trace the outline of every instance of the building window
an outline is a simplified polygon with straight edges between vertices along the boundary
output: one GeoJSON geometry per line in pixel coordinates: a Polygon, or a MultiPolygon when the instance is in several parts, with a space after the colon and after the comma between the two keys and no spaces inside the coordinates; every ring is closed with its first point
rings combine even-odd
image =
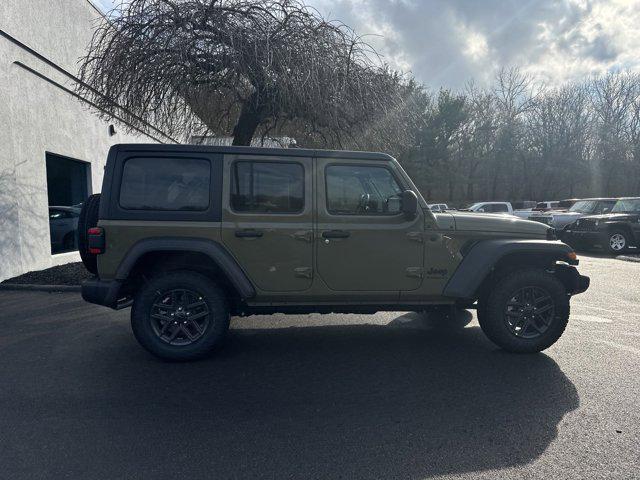
{"type": "Polygon", "coordinates": [[[91,175],[89,163],[50,153],[46,153],[47,191],[48,196],[51,249],[52,254],[77,250],[77,230],[79,213],[83,203],[91,193],[91,175]]]}

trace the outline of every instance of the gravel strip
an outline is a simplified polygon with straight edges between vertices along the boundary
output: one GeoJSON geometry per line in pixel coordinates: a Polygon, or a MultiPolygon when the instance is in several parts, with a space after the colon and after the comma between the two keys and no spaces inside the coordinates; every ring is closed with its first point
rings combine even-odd
{"type": "Polygon", "coordinates": [[[44,285],[26,284],[22,284],[6,283],[2,282],[0,285],[0,290],[14,290],[31,291],[54,292],[81,292],[81,285],[44,285]]]}
{"type": "Polygon", "coordinates": [[[36,285],[49,287],[54,286],[79,286],[82,280],[92,278],[92,274],[86,270],[81,262],[77,262],[53,267],[44,270],[29,272],[24,274],[4,281],[0,285],[36,285]]]}

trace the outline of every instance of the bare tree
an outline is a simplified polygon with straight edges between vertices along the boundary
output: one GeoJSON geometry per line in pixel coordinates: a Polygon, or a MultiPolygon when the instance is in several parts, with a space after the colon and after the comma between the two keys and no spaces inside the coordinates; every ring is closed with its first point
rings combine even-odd
{"type": "Polygon", "coordinates": [[[175,135],[186,135],[201,127],[216,135],[233,135],[235,145],[248,145],[256,133],[296,134],[312,142],[340,146],[348,142],[356,143],[368,125],[398,109],[404,79],[384,66],[374,50],[349,28],[340,22],[326,20],[300,0],[127,0],[98,27],[80,69],[80,91],[109,113],[117,112],[133,125],[142,126],[141,120],[149,121],[175,135]]]}
{"type": "Polygon", "coordinates": [[[595,79],[590,84],[590,97],[595,119],[594,129],[596,178],[596,188],[608,194],[619,194],[625,190],[623,186],[628,155],[628,145],[625,138],[625,131],[633,114],[633,104],[638,95],[638,78],[630,74],[611,73],[595,79]]]}

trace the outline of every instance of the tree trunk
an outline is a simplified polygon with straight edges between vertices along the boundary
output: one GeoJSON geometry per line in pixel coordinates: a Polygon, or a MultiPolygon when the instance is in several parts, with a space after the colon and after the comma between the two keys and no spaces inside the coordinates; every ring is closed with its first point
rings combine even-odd
{"type": "Polygon", "coordinates": [[[262,120],[255,103],[255,94],[249,97],[243,106],[237,123],[233,130],[233,146],[250,146],[253,137],[257,128],[260,124],[262,120]]]}

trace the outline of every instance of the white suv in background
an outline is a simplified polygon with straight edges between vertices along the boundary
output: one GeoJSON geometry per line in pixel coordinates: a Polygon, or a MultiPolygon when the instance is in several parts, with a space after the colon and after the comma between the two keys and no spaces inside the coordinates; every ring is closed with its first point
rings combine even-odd
{"type": "Polygon", "coordinates": [[[443,203],[438,203],[440,204],[429,204],[428,206],[431,211],[437,213],[443,212],[449,209],[448,205],[443,203]]]}

